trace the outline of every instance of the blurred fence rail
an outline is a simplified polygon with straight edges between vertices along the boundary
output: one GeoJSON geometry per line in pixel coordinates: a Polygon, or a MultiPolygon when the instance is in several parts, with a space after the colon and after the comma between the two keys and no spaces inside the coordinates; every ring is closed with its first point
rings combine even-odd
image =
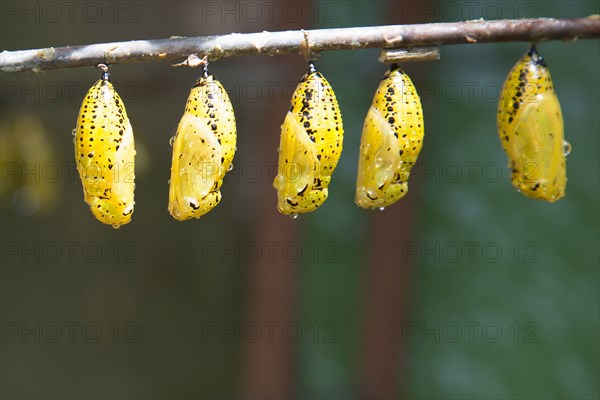
{"type": "Polygon", "coordinates": [[[575,19],[553,19],[547,18],[512,20],[478,20],[461,22],[343,28],[250,33],[246,34],[233,33],[219,36],[177,37],[155,40],[142,40],[15,51],[3,51],[0,55],[0,71],[4,73],[27,71],[39,72],[43,70],[96,65],[100,63],[116,64],[167,61],[173,62],[185,60],[191,53],[206,56],[211,60],[226,57],[263,54],[272,55],[299,52],[307,32],[311,50],[315,52],[337,50],[352,50],[370,48],[407,48],[423,46],[519,41],[536,42],[551,40],[570,40],[600,38],[600,16],[593,15],[585,18],[575,19]]]}

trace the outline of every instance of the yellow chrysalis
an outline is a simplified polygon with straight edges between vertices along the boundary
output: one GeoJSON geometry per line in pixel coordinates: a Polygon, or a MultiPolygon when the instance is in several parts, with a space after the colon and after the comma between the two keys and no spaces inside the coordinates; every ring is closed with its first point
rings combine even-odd
{"type": "Polygon", "coordinates": [[[80,109],[75,131],[75,154],[77,169],[82,182],[85,202],[89,205],[93,214],[99,221],[117,228],[130,222],[134,207],[134,169],[135,153],[133,132],[122,100],[109,80],[108,66],[100,64],[103,71],[102,77],[88,91],[80,109]]]}
{"type": "Polygon", "coordinates": [[[232,104],[223,86],[209,74],[205,64],[203,74],[194,84],[187,101],[184,114],[180,121],[174,138],[168,209],[174,219],[181,221],[193,218],[199,218],[215,207],[221,200],[220,190],[225,175],[231,168],[236,146],[236,123],[232,104]]]}
{"type": "Polygon", "coordinates": [[[376,92],[364,123],[361,140],[355,201],[358,206],[369,209],[381,209],[394,203],[407,193],[410,170],[415,163],[422,147],[424,135],[424,126],[421,102],[412,81],[395,63],[385,75],[376,92]]]}
{"type": "Polygon", "coordinates": [[[292,97],[291,106],[282,126],[279,153],[278,172],[273,184],[278,194],[278,212],[294,217],[299,214],[313,211],[323,204],[328,195],[328,187],[333,172],[341,155],[343,142],[343,126],[340,110],[333,89],[321,73],[316,70],[314,64],[310,61],[308,73],[303,76],[292,97]]]}
{"type": "Polygon", "coordinates": [[[512,184],[519,191],[529,197],[554,202],[565,196],[566,183],[566,156],[570,150],[570,146],[564,139],[564,129],[561,108],[546,64],[533,45],[530,51],[518,61],[509,74],[502,90],[498,110],[498,128],[502,144],[509,159],[509,167],[512,172],[512,184]]]}

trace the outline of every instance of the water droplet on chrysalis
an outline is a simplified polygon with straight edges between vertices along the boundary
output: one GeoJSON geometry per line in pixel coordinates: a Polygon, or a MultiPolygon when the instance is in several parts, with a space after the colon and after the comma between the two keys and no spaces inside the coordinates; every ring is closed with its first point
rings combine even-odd
{"type": "Polygon", "coordinates": [[[567,140],[563,141],[564,153],[565,156],[568,156],[571,152],[572,148],[571,144],[567,141],[565,141],[567,140]]]}
{"type": "Polygon", "coordinates": [[[233,164],[230,164],[227,169],[227,172],[229,172],[233,170],[233,164]]]}
{"type": "Polygon", "coordinates": [[[274,182],[274,187],[279,190],[281,190],[285,185],[285,177],[282,175],[277,175],[274,182]]]}
{"type": "Polygon", "coordinates": [[[169,141],[169,145],[172,147],[174,143],[175,139],[175,136],[171,137],[169,141]]]}
{"type": "Polygon", "coordinates": [[[298,218],[298,214],[290,214],[289,217],[294,220],[298,218]]]}

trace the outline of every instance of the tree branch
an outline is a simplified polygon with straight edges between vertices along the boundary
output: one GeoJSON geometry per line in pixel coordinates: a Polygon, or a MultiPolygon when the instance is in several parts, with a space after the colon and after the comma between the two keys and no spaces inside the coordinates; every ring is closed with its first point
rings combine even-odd
{"type": "MultiPolygon", "coordinates": [[[[298,52],[304,39],[303,31],[283,31],[242,34],[233,33],[219,36],[179,37],[156,40],[145,40],[15,51],[3,51],[0,55],[0,71],[5,73],[27,71],[39,72],[43,70],[96,65],[101,62],[111,64],[169,61],[181,61],[193,53],[208,56],[210,60],[226,57],[263,54],[274,55],[298,52]]],[[[371,48],[403,48],[452,44],[463,44],[518,41],[535,42],[550,40],[568,40],[600,38],[600,16],[595,15],[579,19],[552,19],[544,18],[534,19],[486,21],[480,20],[462,22],[401,25],[312,30],[308,31],[312,51],[349,50],[371,48]]]]}

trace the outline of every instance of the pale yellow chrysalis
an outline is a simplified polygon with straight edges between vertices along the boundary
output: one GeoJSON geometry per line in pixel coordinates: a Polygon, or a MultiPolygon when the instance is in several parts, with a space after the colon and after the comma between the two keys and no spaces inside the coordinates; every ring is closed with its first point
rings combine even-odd
{"type": "Polygon", "coordinates": [[[529,197],[552,202],[564,197],[566,186],[566,156],[570,151],[570,146],[564,139],[564,127],[561,109],[547,65],[533,45],[530,51],[518,61],[509,74],[501,92],[497,118],[499,134],[505,151],[509,159],[509,167],[512,172],[512,184],[519,191],[529,197]]]}
{"type": "Polygon", "coordinates": [[[172,141],[173,151],[169,189],[169,201],[168,210],[174,219],[181,221],[193,218],[199,218],[214,208],[221,200],[220,190],[225,175],[231,168],[236,146],[236,123],[232,104],[223,86],[204,67],[203,76],[195,82],[187,101],[184,114],[179,123],[176,135],[172,141]]]}
{"type": "Polygon", "coordinates": [[[303,76],[292,97],[290,109],[286,116],[282,127],[279,152],[278,173],[274,181],[274,186],[277,190],[278,200],[278,210],[282,213],[294,217],[299,214],[313,211],[323,204],[328,196],[328,186],[342,151],[343,139],[343,127],[341,115],[337,100],[331,86],[311,61],[309,65],[309,72],[303,76]]]}
{"type": "Polygon", "coordinates": [[[423,114],[420,99],[411,80],[395,63],[385,75],[376,92],[364,123],[361,140],[356,191],[355,202],[360,207],[370,209],[381,209],[392,204],[408,193],[408,181],[411,168],[415,164],[423,144],[424,132],[423,114]]]}

